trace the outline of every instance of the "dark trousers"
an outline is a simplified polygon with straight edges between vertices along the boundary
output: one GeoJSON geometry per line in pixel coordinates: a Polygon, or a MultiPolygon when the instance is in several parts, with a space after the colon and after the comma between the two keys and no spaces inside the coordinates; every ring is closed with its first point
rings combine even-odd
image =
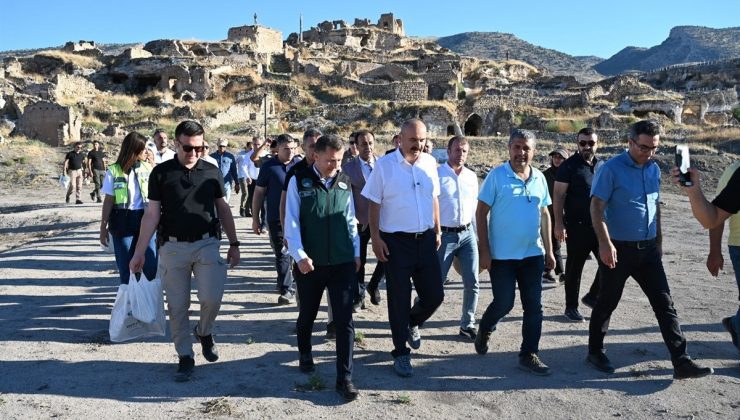
{"type": "Polygon", "coordinates": [[[301,354],[309,353],[312,347],[311,340],[312,330],[319,308],[324,289],[328,289],[330,303],[333,315],[333,321],[336,327],[336,360],[337,382],[348,381],[352,379],[353,362],[354,330],[352,316],[352,304],[355,275],[355,264],[353,260],[347,263],[327,266],[315,266],[314,271],[303,275],[296,269],[296,284],[301,301],[297,323],[297,337],[298,349],[301,354]]]}
{"type": "Polygon", "coordinates": [[[277,273],[277,288],[282,293],[286,291],[293,291],[293,277],[291,271],[293,261],[289,254],[282,252],[283,246],[283,234],[282,227],[279,220],[268,221],[269,229],[269,236],[275,257],[275,265],[277,273]]]}
{"type": "Polygon", "coordinates": [[[388,247],[389,251],[388,261],[384,264],[386,280],[389,319],[394,347],[392,354],[393,358],[410,354],[410,349],[405,345],[409,335],[408,326],[421,326],[435,311],[443,301],[444,295],[440,264],[437,256],[435,232],[430,229],[417,238],[405,234],[381,232],[381,237],[388,247]],[[419,300],[411,307],[411,282],[412,280],[419,300]]]}
{"type": "Polygon", "coordinates": [[[673,305],[667,280],[657,246],[653,244],[643,249],[639,249],[632,243],[626,244],[613,241],[617,252],[617,263],[615,268],[611,269],[600,263],[600,280],[601,284],[596,305],[591,315],[589,327],[589,352],[597,353],[603,350],[604,344],[604,338],[608,330],[610,317],[620,301],[626,280],[630,276],[634,278],[647,297],[658,321],[659,327],[664,341],[671,355],[672,363],[676,364],[689,357],[686,352],[687,342],[681,330],[677,315],[673,305]]]}
{"type": "MultiPolygon", "coordinates": [[[[599,246],[597,237],[591,225],[577,224],[572,224],[567,226],[567,240],[566,244],[567,250],[567,258],[565,272],[565,301],[567,309],[577,309],[579,305],[579,297],[582,272],[589,253],[593,253],[598,262],[599,256],[599,246]]],[[[588,294],[596,298],[599,291],[599,271],[597,271],[592,284],[589,290],[588,294]]]]}
{"type": "Polygon", "coordinates": [[[519,355],[524,355],[538,352],[538,346],[541,334],[543,316],[542,303],[542,287],[541,276],[544,266],[544,255],[528,257],[520,260],[492,260],[489,272],[493,296],[493,300],[484,313],[479,324],[480,331],[494,331],[499,321],[513,309],[515,298],[515,289],[518,282],[523,310],[522,337],[523,339],[519,355]]]}
{"type": "MultiPolygon", "coordinates": [[[[251,214],[252,208],[253,199],[254,191],[256,186],[256,182],[254,179],[247,187],[248,194],[246,208],[245,206],[245,211],[247,214],[251,214]]],[[[267,225],[265,220],[266,216],[266,200],[264,200],[263,205],[260,210],[260,215],[254,215],[251,217],[259,217],[260,223],[261,228],[263,228],[267,225]]]]}
{"type": "MultiPolygon", "coordinates": [[[[355,302],[359,302],[365,298],[365,292],[366,288],[365,281],[365,266],[367,259],[367,249],[371,236],[368,225],[358,225],[360,240],[360,269],[356,274],[356,286],[354,296],[355,302]]],[[[369,287],[377,288],[384,275],[383,263],[378,260],[369,282],[369,287]]]]}
{"type": "Polygon", "coordinates": [[[94,189],[91,195],[95,196],[98,200],[102,199],[101,190],[104,181],[106,170],[93,169],[93,174],[92,178],[93,178],[94,189]]]}

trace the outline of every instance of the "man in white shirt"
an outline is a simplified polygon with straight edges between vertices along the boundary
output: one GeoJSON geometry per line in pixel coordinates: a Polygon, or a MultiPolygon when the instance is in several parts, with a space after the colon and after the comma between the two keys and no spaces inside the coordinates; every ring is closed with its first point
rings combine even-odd
{"type": "Polygon", "coordinates": [[[477,237],[472,223],[477,204],[478,180],[475,173],[464,166],[470,149],[467,139],[461,136],[455,136],[448,141],[448,161],[438,168],[440,187],[439,203],[442,238],[438,254],[442,271],[442,279],[446,278],[455,256],[459,259],[464,288],[460,329],[459,334],[473,340],[477,334],[475,326],[475,313],[479,294],[477,237]]]}
{"type": "Polygon", "coordinates": [[[413,375],[409,349],[406,345],[407,340],[412,348],[417,349],[422,345],[418,329],[434,312],[442,302],[444,297],[440,265],[436,254],[441,242],[438,195],[440,189],[435,158],[421,152],[427,136],[425,124],[419,119],[410,119],[402,125],[398,150],[377,160],[375,167],[362,192],[363,196],[369,199],[369,220],[373,250],[378,260],[385,263],[389,318],[394,346],[394,370],[399,376],[408,377],[413,375]],[[411,294],[410,280],[414,285],[419,298],[410,309],[411,294]]]}
{"type": "Polygon", "coordinates": [[[159,128],[154,131],[153,137],[153,141],[157,149],[152,150],[154,156],[154,160],[155,164],[159,164],[170,159],[174,158],[175,154],[173,150],[168,147],[168,137],[166,131],[163,129],[159,128]]]}
{"type": "Polygon", "coordinates": [[[240,207],[239,212],[240,216],[245,217],[246,213],[246,205],[248,198],[248,185],[252,182],[248,175],[249,160],[248,156],[251,152],[251,142],[246,142],[244,149],[239,152],[236,157],[237,174],[241,192],[240,201],[240,207]]]}

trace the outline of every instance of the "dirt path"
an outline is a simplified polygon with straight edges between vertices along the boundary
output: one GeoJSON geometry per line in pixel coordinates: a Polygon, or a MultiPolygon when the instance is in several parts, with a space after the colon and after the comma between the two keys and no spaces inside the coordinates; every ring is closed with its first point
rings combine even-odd
{"type": "MultiPolygon", "coordinates": [[[[65,418],[191,418],[205,415],[256,418],[522,418],[715,418],[736,419],[740,417],[740,370],[737,351],[718,321],[736,310],[737,292],[729,261],[719,279],[711,279],[704,266],[707,235],[691,217],[685,197],[664,195],[665,266],[692,356],[717,370],[714,376],[692,381],[673,381],[670,362],[648,302],[631,280],[612,321],[606,347],[618,371],[609,377],[586,366],[587,324],[567,323],[563,317],[563,287],[544,291],[545,316],[540,355],[553,369],[552,377],[534,377],[515,368],[520,341],[521,313],[519,302],[493,335],[489,355],[476,355],[472,344],[457,337],[462,285],[457,274],[447,288],[446,302],[424,327],[422,349],[413,353],[415,377],[406,380],[393,375],[389,353],[391,346],[385,301],[355,316],[356,330],[365,336],[355,353],[355,381],[362,393],[360,401],[344,405],[334,391],[334,343],[324,340],[326,313],[320,312],[314,332],[314,351],[325,390],[308,392],[296,390],[309,379],[298,372],[294,328],[296,307],[275,306],[272,258],[267,240],[246,233],[249,219],[237,219],[238,234],[244,245],[243,262],[230,272],[225,299],[215,332],[222,359],[210,365],[199,355],[193,381],[183,384],[172,382],[177,357],[167,337],[122,344],[108,342],[108,320],[118,284],[112,255],[103,252],[96,241],[100,205],[65,206],[51,203],[61,201],[59,191],[36,191],[23,197],[4,195],[0,215],[0,232],[5,240],[0,257],[0,318],[3,326],[0,341],[0,418],[60,417],[65,418]]],[[[483,274],[478,317],[492,298],[487,274],[483,274]]],[[[596,263],[588,261],[583,279],[592,279],[596,263]]]]}

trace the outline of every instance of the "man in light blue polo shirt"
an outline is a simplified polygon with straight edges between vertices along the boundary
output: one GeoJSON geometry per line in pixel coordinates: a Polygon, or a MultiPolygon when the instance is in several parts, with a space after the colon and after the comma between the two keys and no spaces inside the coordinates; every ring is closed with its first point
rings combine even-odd
{"type": "Polygon", "coordinates": [[[612,313],[619,303],[627,277],[633,276],[646,295],[656,316],[664,341],[669,350],[674,368],[674,378],[679,379],[702,377],[713,373],[713,369],[699,366],[692,361],[687,352],[687,341],[681,330],[662,263],[662,238],[660,224],[659,192],[660,188],[660,169],[652,158],[660,142],[660,127],[655,121],[645,120],[632,124],[629,134],[629,147],[627,151],[607,161],[595,175],[591,191],[592,198],[590,210],[593,225],[599,244],[599,265],[601,285],[596,304],[592,312],[589,328],[589,352],[587,361],[597,369],[607,373],[614,373],[614,368],[604,352],[604,340],[612,313]]]}
{"type": "Polygon", "coordinates": [[[542,291],[541,275],[544,267],[553,269],[555,262],[552,250],[550,218],[547,207],[551,202],[545,177],[540,171],[531,166],[536,140],[532,132],[518,129],[511,132],[509,143],[510,160],[489,172],[479,192],[476,219],[479,242],[479,264],[489,270],[494,298],[481,319],[474,349],[480,354],[486,354],[488,350],[488,341],[498,322],[513,308],[516,284],[518,283],[524,312],[522,333],[523,339],[519,356],[519,367],[537,375],[550,375],[550,369],[537,356],[543,316],[541,297],[542,291]]]}

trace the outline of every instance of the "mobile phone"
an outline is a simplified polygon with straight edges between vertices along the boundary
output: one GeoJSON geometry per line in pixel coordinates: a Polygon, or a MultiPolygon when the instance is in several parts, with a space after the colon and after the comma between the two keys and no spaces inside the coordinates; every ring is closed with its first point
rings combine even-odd
{"type": "Polygon", "coordinates": [[[680,172],[679,177],[679,183],[684,186],[693,186],[688,170],[690,166],[690,160],[689,149],[687,145],[677,145],[675,153],[675,165],[679,168],[680,172]]]}

